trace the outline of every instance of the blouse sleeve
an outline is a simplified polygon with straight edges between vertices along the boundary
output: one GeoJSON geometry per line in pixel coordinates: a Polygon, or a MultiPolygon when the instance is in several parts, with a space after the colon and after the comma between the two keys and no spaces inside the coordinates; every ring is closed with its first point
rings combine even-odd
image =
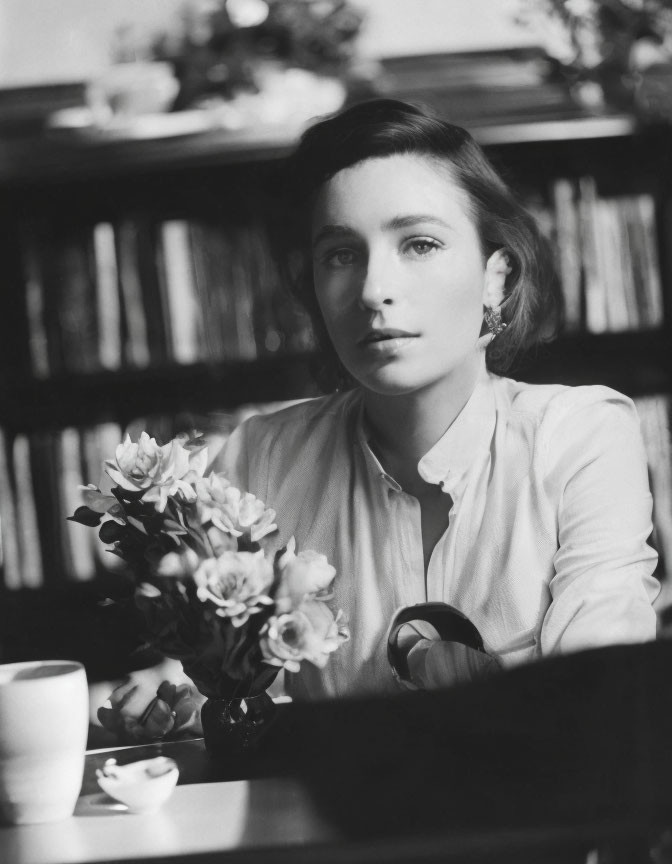
{"type": "Polygon", "coordinates": [[[554,559],[555,574],[550,583],[551,603],[542,625],[541,654],[573,651],[611,644],[647,641],[656,638],[656,617],[652,605],[660,586],[652,575],[657,559],[656,552],[646,543],[652,531],[652,498],[649,488],[646,458],[635,408],[631,400],[605,388],[576,388],[572,407],[558,405],[546,440],[547,480],[550,495],[558,501],[558,550],[554,559]]]}
{"type": "Polygon", "coordinates": [[[248,491],[250,483],[248,452],[248,436],[250,420],[249,419],[236,426],[230,433],[218,440],[210,439],[209,444],[210,462],[208,466],[208,471],[224,472],[231,483],[239,488],[248,491]]]}

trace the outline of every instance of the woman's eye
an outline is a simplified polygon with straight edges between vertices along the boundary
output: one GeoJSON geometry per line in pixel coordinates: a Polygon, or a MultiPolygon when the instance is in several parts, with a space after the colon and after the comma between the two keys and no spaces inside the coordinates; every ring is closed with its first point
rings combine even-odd
{"type": "Polygon", "coordinates": [[[436,241],[430,238],[414,238],[405,243],[403,251],[419,257],[425,257],[431,254],[440,248],[440,244],[436,241]]]}
{"type": "Polygon", "coordinates": [[[343,248],[328,252],[323,258],[323,263],[330,267],[335,268],[348,267],[353,265],[356,260],[356,252],[351,249],[343,248]]]}

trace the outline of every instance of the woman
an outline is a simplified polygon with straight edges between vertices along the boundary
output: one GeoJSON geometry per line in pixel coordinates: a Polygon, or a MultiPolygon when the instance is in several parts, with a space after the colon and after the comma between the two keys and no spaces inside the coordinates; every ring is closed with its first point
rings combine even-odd
{"type": "Polygon", "coordinates": [[[323,670],[308,665],[286,683],[298,698],[392,691],[398,687],[388,663],[386,635],[396,609],[428,601],[444,601],[468,617],[478,630],[488,653],[505,666],[551,654],[616,643],[654,639],[655,553],[646,543],[651,531],[651,498],[637,418],[631,400],[605,387],[534,386],[501,377],[517,354],[552,333],[557,306],[553,279],[538,230],[466,132],[411,106],[390,99],[357,105],[308,129],[293,160],[293,186],[305,217],[306,266],[301,282],[302,295],[325,341],[339,388],[334,394],[245,422],[230,438],[220,460],[233,482],[255,493],[279,513],[279,546],[294,534],[298,547],[322,551],[337,568],[336,603],[347,612],[352,636],[323,670]]]}

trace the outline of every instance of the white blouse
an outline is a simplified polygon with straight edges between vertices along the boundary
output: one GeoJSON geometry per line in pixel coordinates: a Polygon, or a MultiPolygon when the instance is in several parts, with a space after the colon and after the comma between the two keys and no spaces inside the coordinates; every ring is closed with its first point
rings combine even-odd
{"type": "Polygon", "coordinates": [[[477,627],[488,651],[506,665],[529,661],[542,655],[655,638],[656,620],[652,604],[660,587],[652,575],[658,556],[646,543],[651,531],[652,500],[637,414],[630,399],[603,386],[529,385],[483,371],[471,398],[445,434],[419,462],[418,470],[424,481],[437,484],[452,497],[449,526],[433,550],[425,579],[419,502],[386,473],[367,443],[360,390],[309,400],[272,414],[252,417],[234,431],[221,455],[222,466],[235,484],[254,493],[277,512],[278,548],[294,534],[298,549],[322,551],[336,568],[335,599],[347,616],[352,636],[321,671],[307,662],[297,675],[288,676],[288,689],[295,698],[388,692],[399,688],[386,659],[386,633],[394,612],[402,606],[438,599],[460,609],[477,627]]]}

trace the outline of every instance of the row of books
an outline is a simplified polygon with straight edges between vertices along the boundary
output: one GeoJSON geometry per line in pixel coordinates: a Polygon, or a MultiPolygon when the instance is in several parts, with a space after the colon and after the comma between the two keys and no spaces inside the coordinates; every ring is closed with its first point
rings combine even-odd
{"type": "Polygon", "coordinates": [[[264,224],[229,226],[214,220],[181,220],[155,221],[143,215],[60,231],[52,225],[34,223],[23,225],[22,244],[32,372],[41,379],[62,373],[143,368],[169,363],[218,362],[235,359],[252,359],[277,352],[310,350],[315,345],[308,317],[283,284],[264,224]]]}
{"type": "MultiPolygon", "coordinates": [[[[0,435],[0,517],[1,561],[4,584],[7,589],[35,588],[64,579],[85,581],[104,571],[109,572],[125,565],[105,549],[95,530],[66,520],[82,502],[78,486],[90,483],[99,484],[103,459],[111,458],[122,437],[122,430],[117,424],[107,423],[82,429],[68,428],[58,431],[14,436],[0,435]]],[[[636,401],[649,464],[654,504],[654,543],[660,555],[658,576],[669,575],[663,582],[661,608],[672,603],[672,477],[672,440],[670,432],[670,400],[668,396],[645,397],[636,401]]],[[[217,468],[216,455],[233,428],[250,414],[272,411],[288,403],[273,403],[261,405],[248,405],[228,414],[211,414],[204,418],[190,416],[138,418],[126,430],[135,441],[143,429],[164,442],[180,431],[197,428],[209,436],[212,464],[217,468]]]]}
{"type": "MultiPolygon", "coordinates": [[[[102,457],[110,455],[120,440],[121,429],[112,423],[85,430],[65,429],[58,433],[44,432],[32,435],[3,436],[0,442],[0,519],[4,584],[7,589],[36,588],[67,578],[74,580],[88,580],[94,576],[102,563],[93,530],[65,520],[82,502],[78,486],[91,482],[99,483],[102,457]]],[[[113,565],[114,556],[108,555],[113,561],[106,561],[104,565],[113,565]]]]}
{"type": "Polygon", "coordinates": [[[663,297],[657,239],[657,228],[654,198],[649,194],[609,197],[599,196],[594,178],[588,176],[574,180],[559,178],[551,186],[551,206],[531,201],[530,208],[553,247],[565,300],[566,328],[569,332],[582,330],[597,333],[650,329],[662,326],[664,318],[663,297]]]}
{"type": "MultiPolygon", "coordinates": [[[[57,233],[37,224],[23,226],[26,295],[33,374],[43,378],[62,373],[141,368],[173,362],[183,364],[253,358],[285,351],[310,351],[316,343],[308,317],[282,282],[266,228],[262,223],[233,226],[221,222],[187,219],[160,221],[138,216],[57,233]]],[[[601,198],[591,176],[577,180],[557,179],[551,188],[552,207],[531,201],[529,205],[554,247],[565,297],[567,330],[597,332],[655,328],[663,323],[662,291],[656,239],[655,207],[651,195],[601,198]]]]}
{"type": "Polygon", "coordinates": [[[64,580],[88,581],[98,574],[123,568],[123,562],[108,551],[99,539],[96,530],[66,519],[83,503],[80,487],[89,484],[100,485],[104,461],[111,458],[126,434],[136,441],[143,430],[163,443],[183,431],[201,431],[208,436],[212,467],[216,470],[216,457],[231,431],[251,414],[273,411],[292,402],[243,405],[234,411],[197,416],[191,414],[139,417],[123,429],[118,423],[104,423],[93,426],[13,435],[0,431],[0,554],[3,584],[7,589],[36,588],[64,580]]]}

